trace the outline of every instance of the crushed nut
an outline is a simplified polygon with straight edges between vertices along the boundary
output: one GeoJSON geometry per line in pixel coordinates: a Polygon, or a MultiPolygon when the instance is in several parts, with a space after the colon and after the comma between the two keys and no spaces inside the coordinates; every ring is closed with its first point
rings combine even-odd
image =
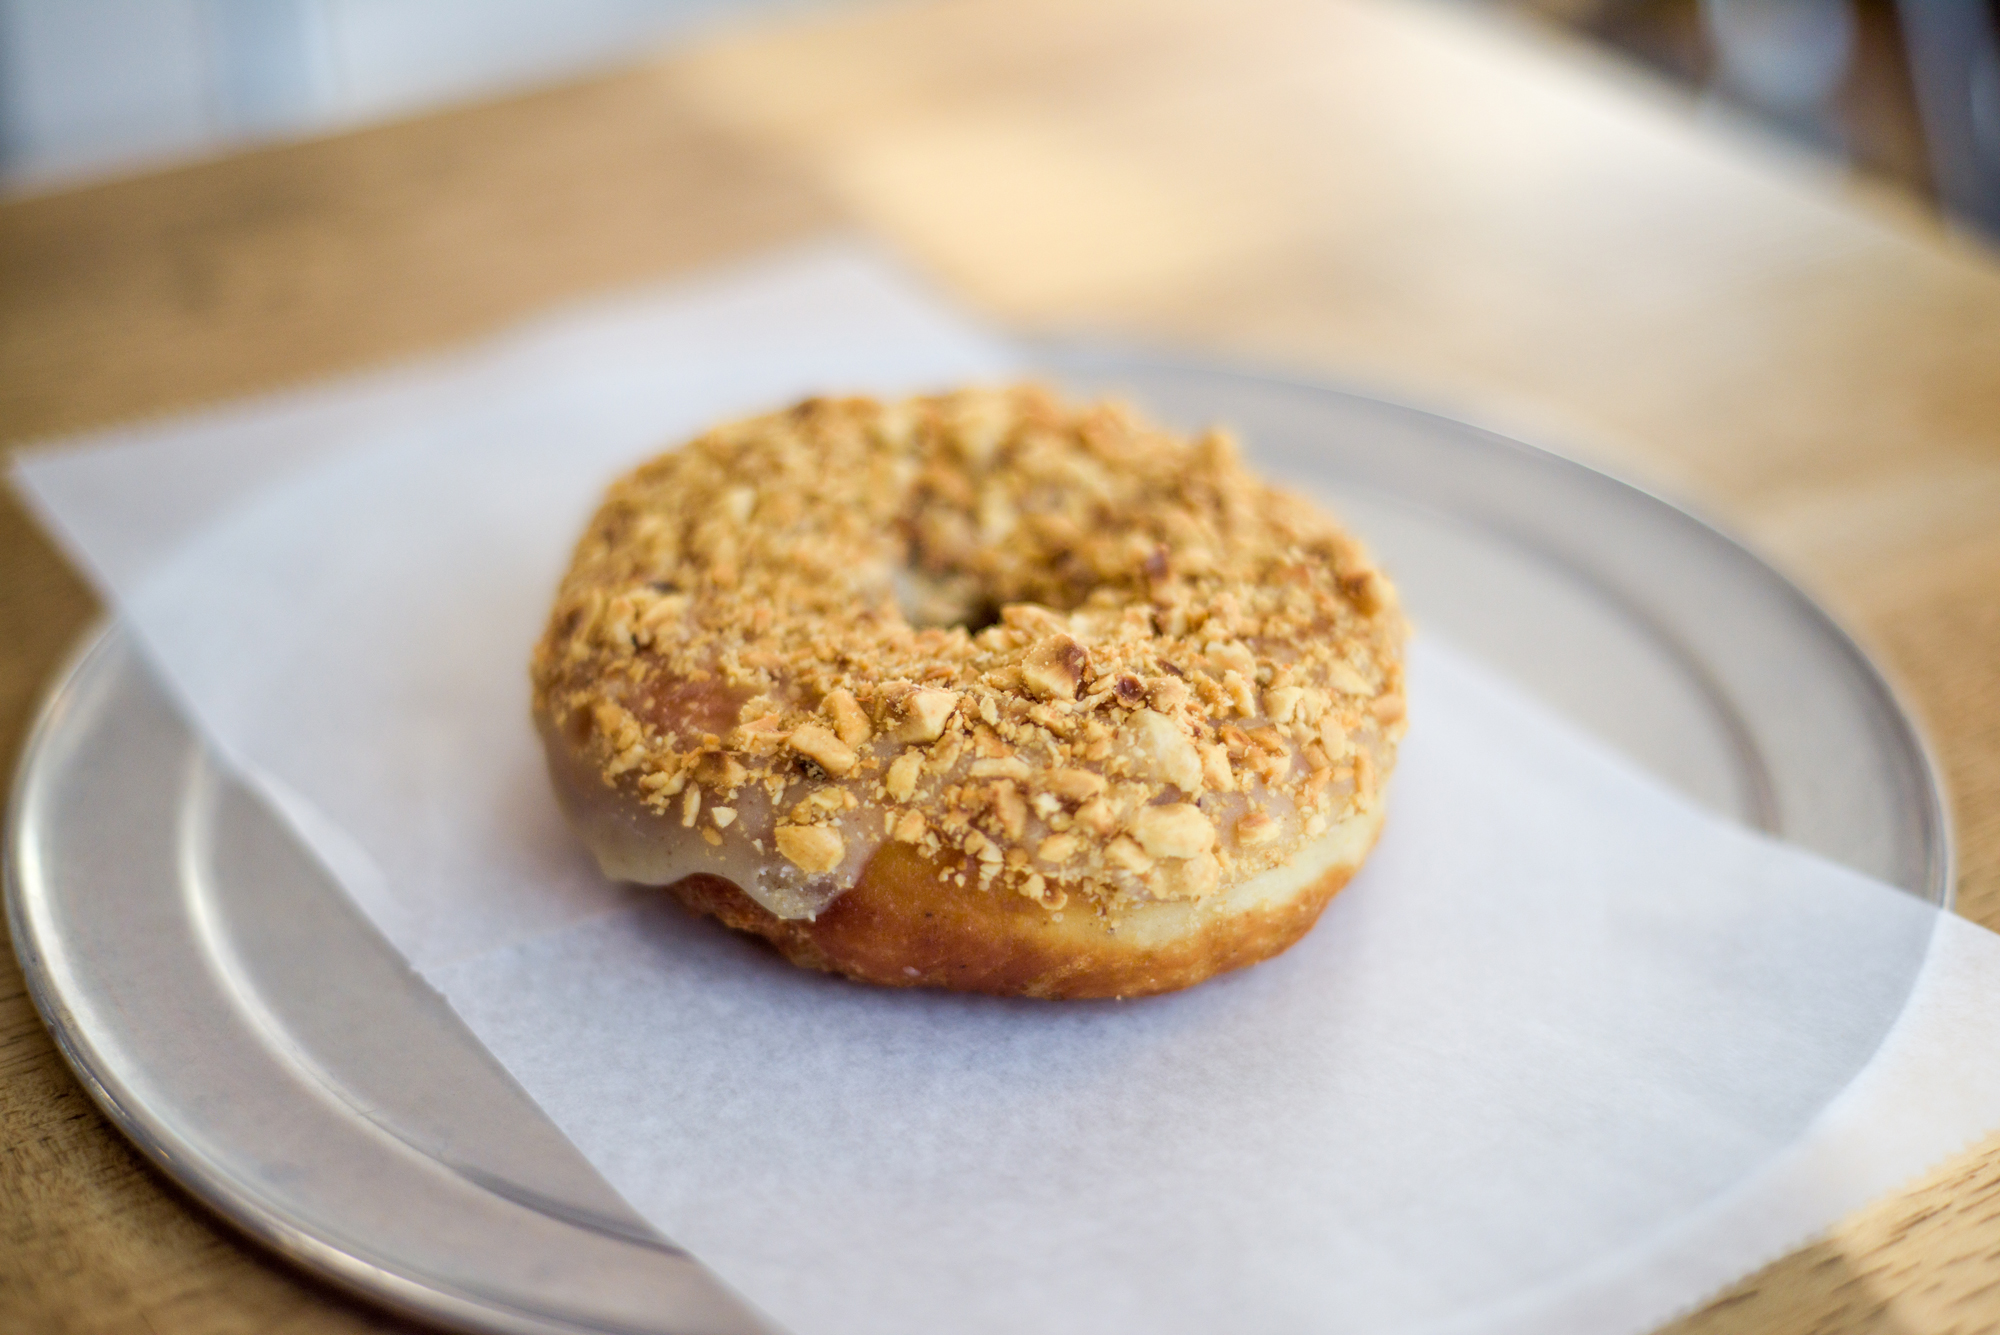
{"type": "Polygon", "coordinates": [[[1335,658],[1327,666],[1327,680],[1341,693],[1358,696],[1372,695],[1372,691],[1366,679],[1347,662],[1335,658]]]}
{"type": "Polygon", "coordinates": [[[1222,687],[1237,713],[1247,717],[1254,716],[1257,711],[1257,701],[1254,692],[1243,674],[1233,669],[1222,674],[1222,687]]]}
{"type": "Polygon", "coordinates": [[[1133,772],[1142,778],[1172,784],[1191,796],[1200,792],[1201,786],[1202,762],[1193,742],[1184,730],[1166,716],[1153,709],[1135,711],[1122,730],[1121,739],[1133,760],[1133,772]]]}
{"type": "Polygon", "coordinates": [[[824,696],[822,706],[842,743],[851,748],[858,748],[868,741],[873,731],[866,715],[857,702],[853,693],[845,688],[837,688],[824,696]]]}
{"type": "Polygon", "coordinates": [[[1002,780],[993,785],[992,796],[992,808],[1008,840],[1018,841],[1025,831],[1027,816],[1027,806],[1012,781],[1002,780]]]}
{"type": "Polygon", "coordinates": [[[909,743],[928,743],[936,741],[943,735],[946,723],[958,705],[958,694],[948,690],[928,689],[911,692],[902,702],[902,718],[891,734],[896,740],[909,743]]]}
{"type": "Polygon", "coordinates": [[[742,723],[731,735],[731,746],[751,756],[767,755],[783,742],[782,715],[773,714],[742,723]]]}
{"type": "Polygon", "coordinates": [[[795,752],[813,761],[828,773],[836,777],[844,776],[854,769],[858,761],[855,751],[824,726],[814,723],[807,723],[793,729],[787,740],[789,747],[795,752]]]}
{"type": "Polygon", "coordinates": [[[845,844],[838,832],[825,825],[779,825],[774,832],[779,853],[803,871],[816,874],[831,871],[840,864],[845,855],[845,844]]]}
{"type": "Polygon", "coordinates": [[[884,780],[886,790],[891,798],[899,802],[908,802],[914,794],[917,782],[923,768],[923,758],[918,752],[905,751],[891,763],[884,780]]]}
{"type": "Polygon", "coordinates": [[[1260,811],[1250,811],[1240,818],[1233,829],[1238,844],[1246,848],[1254,848],[1273,842],[1281,832],[1279,822],[1267,813],[1260,811]]]}
{"type": "Polygon", "coordinates": [[[1042,841],[1035,856],[1042,861],[1057,865],[1067,862],[1077,854],[1082,847],[1082,840],[1072,834],[1056,834],[1042,841]]]}
{"type": "Polygon", "coordinates": [[[1220,866],[1212,855],[1204,853],[1185,859],[1162,862],[1156,866],[1147,878],[1148,888],[1158,897],[1164,899],[1198,899],[1212,892],[1220,880],[1220,866]]]}
{"type": "Polygon", "coordinates": [[[1066,801],[1073,802],[1084,802],[1103,794],[1108,784],[1102,776],[1091,771],[1072,768],[1061,768],[1049,772],[1043,776],[1043,783],[1049,792],[1066,801]]]}
{"type": "Polygon", "coordinates": [[[1059,887],[1052,885],[1039,873],[1030,873],[1020,887],[1022,894],[1040,903],[1043,907],[1054,910],[1059,910],[1067,904],[1067,893],[1059,887]]]}
{"type": "Polygon", "coordinates": [[[1295,711],[1304,696],[1303,688],[1288,686],[1268,690],[1264,693],[1263,704],[1265,715],[1275,723],[1284,724],[1291,722],[1295,711]]]}
{"type": "Polygon", "coordinates": [[[1046,639],[1029,652],[1019,669],[1023,686],[1044,699],[1074,699],[1088,662],[1088,653],[1068,634],[1057,634],[1046,639]]]}
{"type": "Polygon", "coordinates": [[[1234,789],[1235,783],[1226,748],[1217,743],[1205,743],[1198,747],[1201,759],[1201,778],[1205,788],[1218,792],[1228,792],[1234,789]]]}
{"type": "Polygon", "coordinates": [[[722,793],[732,792],[747,780],[749,771],[729,753],[711,752],[702,755],[695,768],[696,781],[722,793]]]}
{"type": "Polygon", "coordinates": [[[1151,869],[1154,863],[1140,845],[1130,837],[1121,835],[1112,841],[1106,848],[1106,859],[1111,865],[1135,874],[1141,874],[1151,869]]]}
{"type": "Polygon", "coordinates": [[[1357,750],[1353,757],[1355,800],[1363,811],[1373,807],[1376,795],[1376,783],[1375,768],[1372,757],[1367,750],[1357,750]]]}
{"type": "Polygon", "coordinates": [[[1206,852],[1214,843],[1214,827],[1199,808],[1190,804],[1177,803],[1144,807],[1133,821],[1132,834],[1148,854],[1155,858],[1188,858],[1206,852]]]}
{"type": "Polygon", "coordinates": [[[1087,803],[1077,812],[1076,819],[1078,825],[1095,834],[1106,835],[1118,827],[1117,811],[1104,799],[1100,798],[1087,803]]]}

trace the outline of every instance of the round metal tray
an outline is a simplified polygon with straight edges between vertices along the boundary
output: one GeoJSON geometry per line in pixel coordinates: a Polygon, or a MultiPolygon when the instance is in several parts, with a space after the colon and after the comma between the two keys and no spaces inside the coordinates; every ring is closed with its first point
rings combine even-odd
{"type": "MultiPolygon", "coordinates": [[[[153,680],[129,636],[114,625],[91,637],[50,693],[15,780],[6,869],[9,919],[31,992],[70,1062],[110,1118],[162,1169],[247,1232],[321,1275],[413,1315],[479,1330],[737,1332],[770,1326],[629,1210],[253,795],[216,766],[153,680]]],[[[1864,655],[1804,594],[1742,547],[1678,508],[1585,467],[1447,418],[1345,392],[1131,354],[1043,347],[1040,366],[1074,390],[1122,392],[1171,423],[1236,426],[1259,466],[1329,501],[1379,551],[1422,632],[1445,634],[1696,800],[1944,906],[1952,886],[1950,842],[1936,774],[1911,723],[1864,655]]]]}

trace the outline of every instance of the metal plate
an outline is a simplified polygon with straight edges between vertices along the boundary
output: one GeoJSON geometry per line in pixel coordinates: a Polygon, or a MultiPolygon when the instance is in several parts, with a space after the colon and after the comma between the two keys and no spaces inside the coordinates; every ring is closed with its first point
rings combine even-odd
{"type": "MultiPolygon", "coordinates": [[[[118,627],[95,636],[52,691],[16,777],[7,864],[9,917],[30,988],[70,1062],[107,1113],[162,1169],[254,1236],[319,1273],[409,1313],[479,1330],[735,1332],[768,1329],[753,1312],[635,1216],[250,793],[213,765],[118,627]]],[[[1752,554],[1681,510],[1587,468],[1446,418],[1344,392],[1127,354],[1043,348],[1044,369],[1079,391],[1118,390],[1179,425],[1233,424],[1264,468],[1326,498],[1372,543],[1399,582],[1422,632],[1445,634],[1699,801],[1945,906],[1952,882],[1948,830],[1934,770],[1909,720],[1863,655],[1811,601],[1752,554]]]]}

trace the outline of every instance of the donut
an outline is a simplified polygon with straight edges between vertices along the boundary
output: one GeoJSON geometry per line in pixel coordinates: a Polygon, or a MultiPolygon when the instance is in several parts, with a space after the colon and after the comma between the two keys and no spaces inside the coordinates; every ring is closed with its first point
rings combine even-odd
{"type": "Polygon", "coordinates": [[[1031,384],[882,402],[829,397],[715,428],[616,481],[581,538],[532,661],[533,709],[560,805],[607,877],[666,888],[690,909],[767,940],[792,963],[870,983],[1050,998],[1132,997],[1170,991],[1277,954],[1304,935],[1375,844],[1404,717],[1403,619],[1394,589],[1356,540],[1309,502],[1254,478],[1225,431],[1179,437],[1114,402],[1074,405],[1031,384]]]}

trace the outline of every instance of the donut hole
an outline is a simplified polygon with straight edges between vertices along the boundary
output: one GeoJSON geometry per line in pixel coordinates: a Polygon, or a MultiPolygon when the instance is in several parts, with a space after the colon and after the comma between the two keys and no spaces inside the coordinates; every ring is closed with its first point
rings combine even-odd
{"type": "Polygon", "coordinates": [[[935,573],[906,564],[896,567],[893,576],[894,593],[899,610],[910,625],[919,629],[960,627],[973,634],[1000,622],[1000,607],[976,577],[960,572],[935,573]]]}

